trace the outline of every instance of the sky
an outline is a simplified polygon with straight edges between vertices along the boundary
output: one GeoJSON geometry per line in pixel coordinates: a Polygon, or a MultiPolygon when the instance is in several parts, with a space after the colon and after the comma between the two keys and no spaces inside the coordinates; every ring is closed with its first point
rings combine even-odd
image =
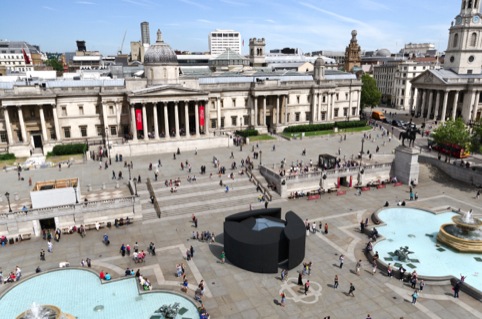
{"type": "Polygon", "coordinates": [[[450,23],[460,11],[461,0],[269,0],[14,0],[2,0],[0,7],[3,15],[0,21],[0,39],[24,41],[38,45],[45,52],[71,52],[76,50],[76,40],[86,40],[87,50],[96,50],[106,55],[115,53],[122,47],[123,53],[130,53],[130,41],[139,41],[141,37],[140,23],[146,20],[150,24],[151,42],[155,42],[157,28],[162,31],[164,41],[176,50],[198,52],[208,51],[208,34],[216,29],[232,29],[240,32],[245,44],[242,52],[247,55],[249,38],[266,38],[266,50],[289,47],[298,48],[304,53],[321,50],[344,51],[350,41],[352,29],[358,31],[358,42],[364,52],[385,48],[397,53],[407,43],[433,43],[441,52],[446,49],[450,23]]]}

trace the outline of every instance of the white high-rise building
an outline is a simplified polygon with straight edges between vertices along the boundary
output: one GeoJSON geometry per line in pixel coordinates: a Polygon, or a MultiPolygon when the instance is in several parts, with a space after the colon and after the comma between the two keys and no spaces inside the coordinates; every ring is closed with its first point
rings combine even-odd
{"type": "Polygon", "coordinates": [[[224,52],[228,48],[237,53],[242,55],[242,42],[241,35],[239,32],[232,30],[222,30],[218,29],[213,31],[209,34],[209,47],[211,55],[218,55],[224,52]]]}

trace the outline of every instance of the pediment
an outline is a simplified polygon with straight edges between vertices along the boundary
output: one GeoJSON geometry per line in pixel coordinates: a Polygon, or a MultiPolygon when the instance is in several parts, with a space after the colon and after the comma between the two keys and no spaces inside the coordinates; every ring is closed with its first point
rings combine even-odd
{"type": "Polygon", "coordinates": [[[432,72],[430,71],[432,70],[427,70],[412,80],[412,84],[425,85],[444,85],[447,83],[444,81],[432,72]]]}
{"type": "Polygon", "coordinates": [[[171,96],[194,95],[202,95],[206,94],[202,91],[184,87],[180,86],[164,85],[162,86],[158,86],[132,91],[129,95],[133,97],[154,97],[171,96]]]}

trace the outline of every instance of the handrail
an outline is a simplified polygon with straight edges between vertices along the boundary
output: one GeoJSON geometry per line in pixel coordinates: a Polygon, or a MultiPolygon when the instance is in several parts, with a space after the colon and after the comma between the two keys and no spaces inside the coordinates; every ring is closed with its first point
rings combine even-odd
{"type": "Polygon", "coordinates": [[[254,181],[253,182],[256,186],[260,188],[264,196],[270,201],[272,200],[272,196],[269,191],[256,177],[252,172],[250,167],[248,166],[245,171],[246,171],[247,176],[250,178],[250,181],[254,181]]]}
{"type": "Polygon", "coordinates": [[[147,183],[146,181],[147,186],[150,196],[150,198],[154,198],[153,199],[154,208],[159,219],[160,218],[162,213],[159,204],[151,183],[150,178],[147,178],[147,183]]]}

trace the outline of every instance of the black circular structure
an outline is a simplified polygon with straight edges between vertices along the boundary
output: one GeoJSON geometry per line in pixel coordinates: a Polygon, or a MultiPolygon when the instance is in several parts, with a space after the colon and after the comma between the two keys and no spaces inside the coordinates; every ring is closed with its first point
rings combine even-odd
{"type": "Polygon", "coordinates": [[[292,269],[300,264],[303,260],[305,256],[305,251],[306,229],[303,220],[292,211],[287,212],[285,216],[285,220],[281,220],[281,208],[270,208],[243,212],[226,217],[224,224],[224,249],[227,259],[236,266],[246,270],[261,273],[277,273],[279,264],[283,263],[287,269],[292,269]]]}

